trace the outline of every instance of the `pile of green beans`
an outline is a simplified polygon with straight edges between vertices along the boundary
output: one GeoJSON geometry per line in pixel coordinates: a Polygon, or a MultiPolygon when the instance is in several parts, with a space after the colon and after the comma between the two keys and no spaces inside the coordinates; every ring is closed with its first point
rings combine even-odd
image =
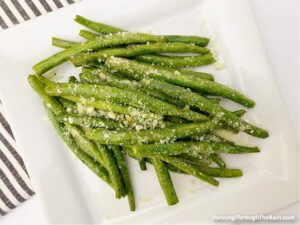
{"type": "Polygon", "coordinates": [[[139,33],[131,33],[123,29],[90,20],[76,15],[75,21],[92,31],[81,30],[79,36],[86,38],[84,42],[72,41],[52,37],[52,45],[64,49],[33,66],[35,74],[29,75],[28,80],[31,86],[41,98],[54,128],[70,149],[86,166],[115,191],[116,198],[128,197],[130,211],[136,210],[134,191],[127,162],[127,156],[138,162],[142,171],[147,169],[147,163],[153,166],[168,205],[173,205],[179,202],[170,172],[189,175],[214,186],[219,186],[219,181],[215,178],[236,178],[243,175],[242,170],[228,168],[223,158],[223,154],[239,154],[258,153],[260,148],[239,145],[228,139],[218,135],[218,130],[233,134],[243,132],[258,138],[268,138],[268,131],[246,121],[241,117],[247,112],[243,109],[232,112],[221,106],[220,102],[223,97],[250,109],[255,106],[255,102],[238,91],[214,81],[213,74],[196,71],[189,68],[213,64],[216,60],[207,46],[210,39],[204,37],[175,35],[158,35],[139,33]],[[45,73],[67,61],[71,61],[75,67],[82,67],[79,77],[70,76],[65,83],[53,82],[45,73]],[[176,53],[194,53],[190,56],[175,55],[176,53]],[[163,53],[172,53],[171,57],[163,53]]]}

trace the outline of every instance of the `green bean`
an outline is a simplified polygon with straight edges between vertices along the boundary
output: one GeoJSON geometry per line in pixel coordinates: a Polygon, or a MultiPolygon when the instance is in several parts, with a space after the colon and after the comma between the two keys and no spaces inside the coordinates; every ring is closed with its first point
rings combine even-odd
{"type": "Polygon", "coordinates": [[[33,68],[35,70],[36,74],[40,75],[53,68],[70,59],[73,55],[84,52],[97,50],[102,48],[113,47],[119,45],[138,43],[157,42],[163,41],[163,36],[158,36],[143,34],[117,33],[117,34],[102,36],[96,38],[92,40],[79,45],[76,45],[67,49],[57,53],[34,65],[33,68]]]}
{"type": "MultiPolygon", "coordinates": [[[[94,31],[95,31],[100,34],[107,34],[120,32],[124,32],[126,30],[101,23],[89,20],[81,16],[76,16],[75,21],[84,26],[89,28],[94,31]]],[[[171,35],[164,35],[164,40],[168,42],[176,42],[191,43],[204,47],[208,45],[209,39],[207,38],[196,36],[191,36],[171,35]]]]}
{"type": "Polygon", "coordinates": [[[72,152],[78,157],[80,161],[84,164],[92,171],[101,179],[105,182],[111,186],[111,181],[109,175],[107,171],[102,165],[97,162],[91,157],[86,153],[79,148],[72,137],[69,134],[62,123],[58,122],[55,118],[55,114],[47,107],[45,107],[48,113],[49,118],[58,134],[67,145],[72,152]]]}
{"type": "Polygon", "coordinates": [[[204,37],[195,36],[191,36],[175,35],[164,35],[164,37],[165,41],[170,42],[175,42],[190,43],[203,47],[207,46],[209,42],[209,39],[204,37]]]}
{"type": "Polygon", "coordinates": [[[213,103],[218,104],[222,101],[221,100],[220,98],[206,98],[213,103]]]}
{"type": "Polygon", "coordinates": [[[218,83],[211,81],[202,79],[198,77],[194,76],[186,76],[177,71],[174,72],[170,70],[149,65],[144,63],[138,62],[131,60],[114,57],[110,57],[104,62],[109,68],[118,72],[124,73],[133,78],[138,80],[142,80],[144,78],[151,78],[163,80],[174,84],[194,89],[203,91],[208,94],[220,96],[224,97],[243,105],[247,107],[254,107],[255,103],[253,101],[242,94],[230,88],[218,83]]]}
{"type": "Polygon", "coordinates": [[[146,77],[161,79],[170,82],[183,86],[190,86],[194,87],[198,83],[198,87],[203,80],[213,80],[213,76],[211,74],[198,72],[197,76],[193,73],[187,72],[187,70],[178,70],[176,69],[149,65],[149,64],[121,58],[113,57],[108,57],[106,61],[105,60],[105,65],[112,71],[127,75],[129,77],[138,80],[140,80],[146,77]]]}
{"type": "Polygon", "coordinates": [[[159,159],[155,158],[151,158],[150,160],[152,163],[155,169],[160,185],[163,191],[168,204],[169,205],[173,205],[178,203],[178,198],[175,190],[173,184],[172,180],[167,167],[164,162],[159,159]]]}
{"type": "MultiPolygon", "coordinates": [[[[58,99],[65,109],[67,113],[72,114],[74,114],[84,116],[90,116],[100,118],[106,118],[104,119],[108,118],[104,116],[103,113],[102,113],[96,109],[90,106],[85,106],[80,103],[76,103],[67,99],[59,97],[58,99]]],[[[81,101],[79,100],[78,100],[79,102],[81,101]]]]}
{"type": "Polygon", "coordinates": [[[145,79],[140,83],[143,83],[154,90],[160,91],[164,93],[179,99],[185,102],[189,105],[193,105],[206,112],[207,112],[213,116],[217,117],[227,124],[229,126],[249,134],[256,137],[264,138],[268,137],[268,131],[257,127],[241,119],[232,113],[228,111],[220,106],[211,102],[203,97],[186,89],[164,82],[156,80],[150,79],[145,79]]]}
{"type": "Polygon", "coordinates": [[[109,112],[114,112],[123,114],[128,115],[139,118],[139,117],[144,119],[153,121],[157,121],[161,120],[161,116],[159,115],[147,112],[144,112],[136,108],[129,106],[122,105],[107,101],[103,100],[95,100],[91,98],[87,98],[72,96],[64,96],[64,98],[76,102],[99,109],[109,112]]]}
{"type": "MultiPolygon", "coordinates": [[[[150,144],[137,144],[131,146],[132,150],[137,156],[142,157],[151,157],[169,155],[177,155],[185,153],[194,154],[199,154],[199,153],[203,154],[222,153],[235,154],[256,153],[260,150],[256,147],[249,147],[218,142],[212,143],[214,142],[175,142],[177,143],[158,144],[160,143],[150,144]]],[[[90,137],[89,135],[86,136],[90,137]]]]}
{"type": "Polygon", "coordinates": [[[81,43],[79,42],[73,41],[61,39],[56,37],[52,37],[52,45],[58,47],[66,49],[71,47],[75,45],[79,45],[81,43]]]}
{"type": "Polygon", "coordinates": [[[79,83],[79,82],[75,76],[70,76],[68,80],[69,83],[79,83]]]}
{"type": "Polygon", "coordinates": [[[207,120],[207,117],[199,113],[186,109],[182,109],[176,106],[159,100],[142,93],[130,91],[108,86],[103,85],[85,84],[75,84],[57,83],[55,84],[47,85],[45,90],[47,94],[54,96],[70,96],[93,97],[110,101],[123,104],[126,104],[162,115],[169,115],[182,117],[192,121],[202,121],[207,120]]]}
{"type": "Polygon", "coordinates": [[[209,157],[211,160],[217,164],[219,168],[224,169],[226,168],[226,164],[223,160],[218,154],[214,153],[212,154],[210,154],[209,157]]]}
{"type": "Polygon", "coordinates": [[[166,165],[169,171],[176,173],[183,174],[187,174],[187,173],[179,169],[175,166],[168,163],[166,163],[166,165]]]}
{"type": "Polygon", "coordinates": [[[101,23],[90,20],[83,17],[79,15],[76,15],[75,19],[73,20],[80,24],[88,28],[101,34],[107,34],[121,32],[126,31],[120,28],[115,27],[101,23]]]}
{"type": "Polygon", "coordinates": [[[206,166],[210,165],[210,160],[203,155],[197,154],[193,155],[189,154],[187,154],[183,153],[185,154],[181,154],[177,157],[183,158],[185,162],[189,163],[193,165],[197,165],[206,166]]]}
{"type": "MultiPolygon", "coordinates": [[[[209,49],[189,44],[181,43],[167,43],[163,42],[161,43],[153,43],[137,45],[133,45],[121,48],[114,48],[106,49],[95,52],[85,53],[81,53],[76,55],[72,57],[71,62],[76,66],[81,66],[88,63],[97,61],[101,61],[108,56],[113,56],[124,57],[128,58],[152,53],[187,53],[185,52],[193,53],[207,54],[211,51],[209,49]]],[[[197,61],[203,60],[202,58],[197,61]]],[[[147,57],[148,55],[144,56],[147,57]]]]}
{"type": "Polygon", "coordinates": [[[80,30],[79,35],[80,36],[88,40],[90,40],[94,39],[100,35],[98,35],[92,32],[85,30],[80,30]]]}
{"type": "Polygon", "coordinates": [[[120,132],[105,130],[86,129],[86,134],[89,139],[94,140],[100,143],[107,144],[112,144],[126,146],[136,144],[154,142],[166,142],[177,139],[191,136],[197,134],[207,133],[214,129],[216,125],[214,121],[211,121],[203,123],[194,123],[182,125],[170,128],[159,128],[150,130],[134,131],[122,131],[120,132]]]}
{"type": "Polygon", "coordinates": [[[66,122],[64,123],[67,130],[73,138],[76,143],[79,147],[93,158],[98,162],[104,166],[105,166],[105,163],[103,159],[100,151],[98,150],[96,145],[91,141],[86,138],[84,132],[79,128],[73,125],[66,122]]]}
{"type": "Polygon", "coordinates": [[[68,123],[77,125],[85,127],[96,128],[116,129],[123,129],[123,127],[118,123],[112,120],[110,120],[102,118],[86,116],[84,116],[73,114],[61,114],[57,116],[57,120],[61,122],[68,122],[68,123]]]}
{"type": "Polygon", "coordinates": [[[164,119],[172,123],[172,126],[176,125],[175,126],[179,124],[184,124],[189,122],[187,120],[180,117],[172,116],[165,116],[165,117],[164,119]]]}
{"type": "Polygon", "coordinates": [[[119,169],[116,161],[114,157],[113,152],[104,145],[97,143],[96,144],[98,149],[101,153],[103,160],[105,164],[104,165],[107,169],[109,173],[112,183],[112,184],[115,188],[116,196],[116,198],[120,198],[125,195],[126,195],[126,189],[124,189],[123,184],[122,178],[119,172],[119,169]]]}
{"type": "Polygon", "coordinates": [[[106,168],[110,176],[111,181],[116,193],[116,197],[119,198],[121,197],[123,192],[121,183],[120,178],[118,175],[118,169],[116,165],[113,160],[114,160],[108,151],[105,147],[105,146],[100,145],[96,145],[85,137],[83,132],[78,128],[75,126],[68,123],[65,123],[66,128],[74,139],[78,146],[106,168]]]}
{"type": "Polygon", "coordinates": [[[173,165],[179,169],[201,180],[211,184],[215,186],[219,186],[219,182],[212,177],[204,173],[197,168],[187,163],[182,159],[176,157],[168,156],[163,156],[165,157],[160,157],[160,159],[172,165],[173,165]]]}
{"type": "Polygon", "coordinates": [[[237,117],[241,117],[247,112],[244,110],[238,110],[231,112],[237,116],[237,117]]]}
{"type": "Polygon", "coordinates": [[[241,177],[243,174],[241,170],[239,169],[227,169],[217,168],[209,167],[197,166],[198,169],[204,173],[213,177],[230,178],[241,177]]]}
{"type": "Polygon", "coordinates": [[[55,97],[48,96],[45,92],[44,90],[45,86],[37,77],[33,75],[29,75],[28,77],[28,81],[31,86],[42,99],[45,103],[46,106],[52,110],[55,114],[59,114],[63,112],[63,108],[60,103],[59,103],[55,97]]]}
{"type": "Polygon", "coordinates": [[[210,133],[210,134],[197,135],[191,136],[192,140],[196,141],[213,142],[221,142],[230,144],[234,144],[234,142],[228,140],[214,133],[210,133]]]}
{"type": "Polygon", "coordinates": [[[84,68],[82,73],[80,77],[83,82],[83,83],[100,84],[108,84],[108,85],[123,89],[126,89],[134,91],[143,92],[150,96],[169,103],[182,107],[183,107],[187,104],[181,102],[162,93],[144,88],[142,85],[135,81],[132,81],[113,74],[109,72],[104,69],[92,69],[84,68]]]}
{"type": "Polygon", "coordinates": [[[140,158],[142,159],[138,160],[139,166],[142,171],[146,171],[147,169],[146,161],[145,158],[140,158]]]}
{"type": "Polygon", "coordinates": [[[199,55],[195,56],[170,56],[154,54],[150,54],[146,55],[140,55],[133,58],[139,61],[149,63],[152,65],[156,65],[166,67],[176,68],[195,67],[211,64],[215,62],[215,60],[212,54],[199,55]]]}
{"type": "Polygon", "coordinates": [[[119,169],[121,176],[122,174],[123,182],[127,191],[128,197],[129,206],[131,211],[134,211],[135,209],[135,201],[133,189],[130,178],[128,169],[126,163],[125,158],[123,154],[118,146],[109,146],[113,152],[115,158],[117,162],[119,169]]]}

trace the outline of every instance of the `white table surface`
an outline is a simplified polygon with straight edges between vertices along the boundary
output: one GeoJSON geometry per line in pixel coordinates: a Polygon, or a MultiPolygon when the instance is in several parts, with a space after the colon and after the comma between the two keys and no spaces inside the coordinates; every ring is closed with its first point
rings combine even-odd
{"type": "MultiPolygon", "coordinates": [[[[251,4],[266,50],[284,102],[294,129],[299,144],[299,15],[300,9],[298,0],[249,0],[251,4]]],[[[38,193],[37,194],[4,217],[0,218],[0,224],[45,224],[45,215],[40,206],[38,193]]],[[[298,223],[299,221],[299,208],[300,204],[297,203],[272,212],[273,215],[298,215],[298,223]]]]}

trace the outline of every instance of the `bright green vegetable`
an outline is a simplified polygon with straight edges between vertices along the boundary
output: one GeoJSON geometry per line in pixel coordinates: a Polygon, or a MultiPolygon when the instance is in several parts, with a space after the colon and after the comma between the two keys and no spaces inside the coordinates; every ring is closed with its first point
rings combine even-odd
{"type": "Polygon", "coordinates": [[[80,24],[84,26],[101,34],[107,34],[121,32],[122,32],[126,31],[120,28],[115,27],[101,23],[90,20],[79,15],[76,15],[75,19],[73,20],[80,24]]]}
{"type": "MultiPolygon", "coordinates": [[[[95,31],[100,34],[110,34],[114,33],[122,32],[126,31],[120,28],[97,22],[87,19],[81,16],[76,16],[75,21],[84,26],[89,28],[94,31],[95,31]]],[[[207,38],[196,36],[191,36],[171,35],[164,35],[163,37],[165,41],[170,42],[177,42],[190,43],[204,47],[209,43],[209,39],[207,38]]]]}
{"type": "Polygon", "coordinates": [[[119,123],[112,120],[110,120],[102,118],[87,116],[78,115],[74,114],[61,114],[57,116],[57,120],[63,123],[64,122],[68,122],[68,123],[77,125],[85,127],[96,128],[116,129],[123,129],[123,128],[119,123]]]}
{"type": "Polygon", "coordinates": [[[46,106],[50,109],[56,114],[59,114],[63,112],[63,108],[60,104],[55,97],[48,96],[45,92],[44,90],[45,86],[37,77],[33,75],[29,75],[28,77],[28,81],[31,86],[36,92],[43,100],[46,106]]]}
{"type": "Polygon", "coordinates": [[[218,154],[214,153],[212,154],[211,155],[210,153],[209,158],[219,166],[219,168],[224,169],[226,168],[226,164],[223,160],[218,154]]]}
{"type": "Polygon", "coordinates": [[[169,128],[159,128],[150,130],[134,131],[121,131],[121,132],[105,130],[87,129],[86,132],[86,136],[92,140],[94,140],[100,143],[107,144],[124,145],[126,146],[135,144],[157,142],[167,142],[181,138],[188,137],[197,134],[207,133],[214,129],[216,125],[215,122],[210,121],[203,123],[194,123],[179,125],[175,127],[169,128]]]}
{"type": "Polygon", "coordinates": [[[150,55],[142,55],[134,57],[137,60],[143,62],[150,63],[151,65],[155,65],[174,68],[194,67],[206,65],[211,64],[215,62],[215,60],[212,54],[199,55],[195,56],[169,56],[153,54],[148,54],[150,55]]]}
{"type": "Polygon", "coordinates": [[[95,144],[91,141],[86,138],[84,132],[79,128],[74,125],[73,125],[66,122],[64,123],[67,130],[73,138],[76,143],[79,147],[93,158],[102,165],[105,166],[105,163],[102,157],[101,153],[95,144]]]}
{"type": "Polygon", "coordinates": [[[88,40],[90,40],[94,39],[100,35],[98,35],[92,32],[85,30],[80,30],[79,35],[80,36],[88,40]]]}
{"type": "Polygon", "coordinates": [[[204,173],[197,168],[192,166],[184,161],[185,160],[176,157],[168,156],[163,156],[165,157],[160,157],[160,159],[166,162],[191,175],[203,181],[211,184],[215,186],[219,186],[219,182],[212,177],[204,173]]]}
{"type": "Polygon", "coordinates": [[[98,37],[92,40],[79,45],[76,45],[67,49],[57,53],[34,65],[33,68],[35,70],[36,74],[40,75],[53,68],[70,59],[74,55],[84,52],[97,50],[103,48],[118,46],[118,45],[133,44],[152,42],[158,42],[163,41],[163,37],[151,35],[143,34],[118,33],[117,34],[102,36],[98,37]]]}
{"type": "Polygon", "coordinates": [[[79,83],[79,82],[75,76],[70,76],[68,80],[70,84],[71,83],[79,83]]]}
{"type": "Polygon", "coordinates": [[[157,119],[157,120],[161,119],[161,117],[157,115],[145,112],[143,112],[133,107],[122,105],[121,105],[111,102],[103,100],[95,100],[92,98],[82,98],[74,96],[63,96],[67,99],[76,102],[84,104],[88,106],[89,106],[109,112],[114,112],[121,113],[134,116],[139,116],[150,119],[157,119]]]}
{"type": "MultiPolygon", "coordinates": [[[[81,66],[91,62],[100,61],[104,60],[107,56],[111,56],[124,57],[129,58],[137,56],[142,55],[147,58],[148,55],[144,54],[157,53],[195,53],[206,54],[210,52],[209,49],[193,45],[184,43],[168,43],[163,42],[159,43],[153,43],[137,45],[133,45],[121,48],[113,48],[101,50],[96,52],[82,53],[76,55],[72,57],[71,62],[76,66],[81,66]]],[[[200,57],[197,61],[199,63],[200,61],[203,62],[205,58],[207,62],[209,61],[207,56],[203,58],[200,57]]],[[[143,56],[142,57],[143,60],[143,56]]]]}
{"type": "Polygon", "coordinates": [[[243,174],[241,170],[239,169],[226,169],[218,168],[208,167],[198,166],[197,168],[204,173],[213,177],[230,178],[241,177],[243,174]]]}
{"type": "Polygon", "coordinates": [[[173,184],[172,180],[167,167],[164,162],[157,158],[151,158],[150,160],[152,163],[155,169],[160,185],[165,195],[168,205],[173,205],[177,203],[178,203],[178,198],[175,190],[173,184]]]}
{"type": "Polygon", "coordinates": [[[61,39],[56,37],[52,37],[52,45],[58,47],[66,49],[71,47],[75,45],[79,45],[81,43],[79,42],[72,41],[61,39]]]}
{"type": "Polygon", "coordinates": [[[129,90],[143,92],[148,95],[163,101],[182,107],[184,107],[186,104],[173,98],[169,97],[169,96],[162,93],[144,88],[140,83],[133,80],[133,81],[115,75],[103,69],[97,68],[99,69],[94,69],[84,68],[82,73],[80,77],[83,83],[98,84],[106,84],[115,87],[123,89],[127,89],[129,90]]]}
{"type": "Polygon", "coordinates": [[[52,96],[73,96],[82,97],[86,98],[93,97],[118,103],[126,104],[162,115],[166,115],[179,116],[187,119],[193,121],[202,121],[207,120],[207,117],[199,113],[186,109],[182,109],[173,105],[159,100],[142,93],[130,91],[104,85],[82,84],[75,84],[57,83],[55,84],[50,84],[46,86],[46,93],[52,96]]]}
{"type": "Polygon", "coordinates": [[[113,154],[113,152],[106,146],[98,143],[96,144],[98,149],[101,153],[104,163],[104,165],[107,169],[109,173],[111,180],[116,192],[116,198],[120,198],[128,193],[127,192],[125,188],[124,186],[123,188],[123,183],[121,175],[120,175],[118,166],[113,154]]]}
{"type": "Polygon", "coordinates": [[[220,106],[211,102],[205,98],[187,89],[178,86],[152,79],[145,79],[140,82],[148,86],[148,88],[155,90],[164,92],[164,93],[179,99],[185,102],[189,105],[193,105],[206,112],[213,116],[217,117],[224,122],[229,126],[257,137],[264,138],[268,137],[268,131],[257,127],[241,119],[232,113],[226,110],[220,106]]]}
{"type": "Polygon", "coordinates": [[[72,137],[69,134],[62,123],[59,123],[55,118],[55,116],[53,112],[47,107],[45,107],[47,110],[49,118],[52,123],[58,134],[68,146],[71,151],[79,158],[82,163],[86,165],[89,169],[95,173],[98,177],[111,186],[111,181],[109,175],[107,171],[102,165],[97,162],[91,157],[86,153],[79,148],[72,137]]]}
{"type": "Polygon", "coordinates": [[[129,206],[131,211],[134,211],[135,209],[135,200],[134,196],[133,189],[130,178],[128,169],[127,167],[125,158],[122,152],[118,146],[109,146],[113,152],[115,158],[117,162],[118,167],[123,180],[124,185],[127,191],[129,206]]]}
{"type": "Polygon", "coordinates": [[[219,142],[175,142],[177,143],[157,144],[159,143],[153,144],[139,144],[131,146],[132,150],[137,156],[144,157],[149,157],[169,155],[177,155],[185,153],[195,154],[199,154],[199,153],[203,154],[222,153],[234,154],[255,153],[259,152],[259,149],[256,147],[249,147],[219,142]]]}
{"type": "Polygon", "coordinates": [[[146,171],[147,169],[147,167],[145,158],[142,158],[138,160],[139,166],[142,171],[146,171]]]}
{"type": "Polygon", "coordinates": [[[253,101],[242,94],[230,88],[218,83],[211,81],[202,79],[198,77],[194,76],[186,76],[180,73],[179,71],[175,72],[162,68],[160,68],[143,63],[131,60],[114,57],[109,57],[105,62],[107,67],[118,72],[123,73],[135,79],[140,80],[144,78],[152,78],[161,80],[189,88],[196,89],[211,95],[221,96],[229,99],[243,105],[247,107],[254,107],[255,103],[253,101]]]}
{"type": "Polygon", "coordinates": [[[185,154],[180,154],[178,157],[182,158],[186,162],[193,165],[208,166],[211,164],[211,163],[207,156],[203,154],[196,154],[190,155],[192,154],[183,153],[185,154]]]}
{"type": "Polygon", "coordinates": [[[105,65],[112,71],[123,74],[127,75],[127,76],[137,80],[140,80],[146,77],[160,79],[175,83],[183,86],[188,85],[196,86],[189,83],[198,83],[204,80],[214,80],[211,74],[199,72],[196,74],[187,70],[179,70],[171,68],[162,67],[156,66],[152,66],[146,63],[138,62],[133,60],[117,58],[118,57],[108,57],[106,61],[105,60],[105,65]]]}

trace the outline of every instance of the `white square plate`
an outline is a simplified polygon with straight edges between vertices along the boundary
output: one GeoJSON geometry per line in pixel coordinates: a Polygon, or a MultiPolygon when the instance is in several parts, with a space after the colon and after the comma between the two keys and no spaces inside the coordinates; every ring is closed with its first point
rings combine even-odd
{"type": "MultiPolygon", "coordinates": [[[[258,33],[252,13],[246,0],[237,1],[233,0],[222,1],[214,0],[178,0],[174,1],[162,0],[147,1],[131,0],[124,1],[120,0],[104,1],[85,0],[79,3],[28,22],[0,33],[0,87],[1,97],[16,137],[19,148],[24,157],[36,191],[40,196],[49,221],[56,223],[153,224],[196,223],[203,220],[210,220],[212,214],[250,214],[266,213],[297,201],[299,176],[298,172],[298,149],[284,108],[258,33]],[[257,154],[227,157],[226,161],[230,167],[243,169],[244,177],[237,179],[222,179],[219,188],[212,187],[190,177],[172,174],[180,203],[171,207],[167,207],[153,169],[149,166],[148,172],[141,172],[135,162],[130,161],[135,192],[137,199],[137,212],[129,212],[126,199],[115,200],[113,191],[76,160],[57,136],[49,123],[44,120],[45,112],[38,96],[32,91],[27,82],[27,77],[32,71],[32,65],[58,50],[50,44],[51,37],[56,36],[73,39],[81,28],[72,21],[77,13],[89,18],[120,26],[132,31],[150,31],[154,33],[185,34],[205,35],[213,37],[212,48],[220,50],[219,61],[227,63],[226,69],[218,70],[213,66],[206,66],[203,70],[213,72],[217,80],[243,92],[256,101],[257,107],[248,111],[246,119],[270,130],[270,137],[265,140],[259,140],[240,133],[237,139],[240,144],[258,145],[261,149],[261,153],[257,154]]],[[[59,74],[74,75],[68,64],[59,68],[59,74]]],[[[237,105],[226,103],[228,107],[237,108],[237,105]]]]}

